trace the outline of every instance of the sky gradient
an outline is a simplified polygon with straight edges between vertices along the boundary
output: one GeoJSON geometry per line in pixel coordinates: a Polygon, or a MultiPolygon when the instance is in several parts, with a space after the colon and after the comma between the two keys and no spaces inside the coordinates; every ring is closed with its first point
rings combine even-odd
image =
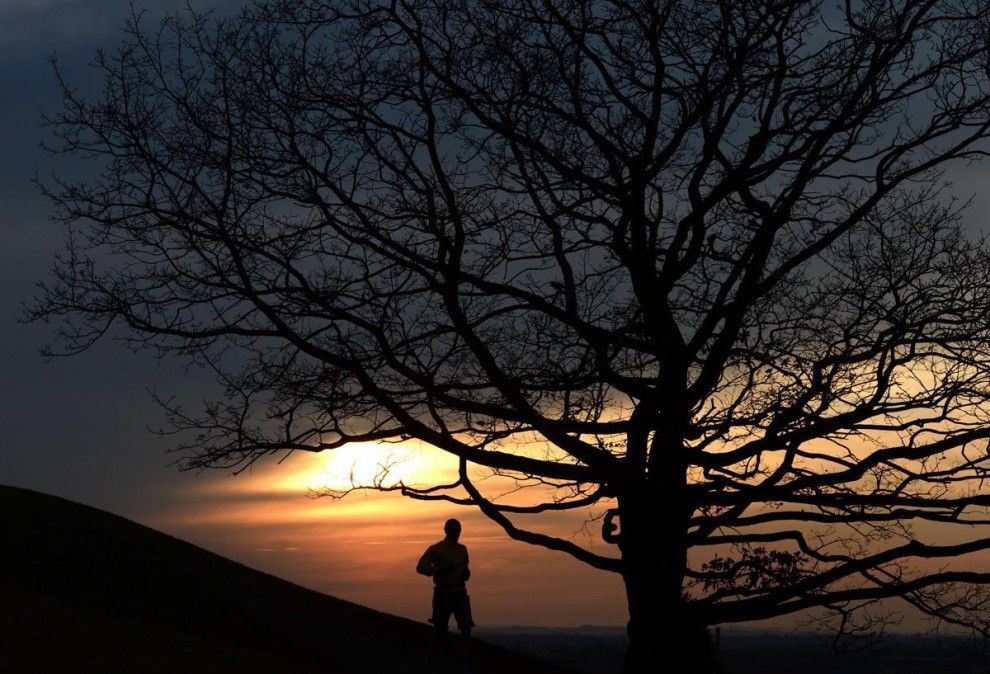
{"type": "MultiPolygon", "coordinates": [[[[428,613],[430,583],[412,571],[422,550],[441,536],[442,521],[455,513],[465,523],[463,540],[471,550],[473,577],[469,587],[479,624],[620,625],[627,615],[620,579],[555,553],[513,541],[479,513],[449,506],[409,501],[395,495],[355,494],[340,502],[306,496],[312,488],[343,486],[349,471],[371,472],[387,450],[366,460],[370,447],[322,455],[294,455],[281,463],[263,462],[239,477],[217,472],[197,474],[179,472],[165,451],[169,442],[148,431],[165,420],[149,394],[150,388],[194,405],[215,392],[210,376],[176,361],[156,361],[150,353],[133,353],[108,339],[78,357],[46,361],[37,354],[52,333],[51,326],[18,324],[18,319],[62,243],[62,228],[48,220],[52,207],[30,182],[34,176],[87,170],[85,164],[71,164],[50,156],[39,145],[45,136],[41,115],[58,109],[58,91],[48,58],[55,54],[67,78],[85,92],[98,92],[100,83],[88,65],[98,48],[112,48],[120,41],[127,0],[6,0],[0,4],[0,89],[6,93],[0,120],[0,329],[0,397],[0,483],[35,489],[107,509],[315,590],[421,621],[428,613]]],[[[956,166],[950,176],[959,198],[973,200],[965,221],[972,231],[982,230],[988,210],[986,166],[956,166]]],[[[593,513],[579,512],[572,516],[540,516],[541,528],[588,545],[597,540],[593,513]]],[[[452,469],[448,457],[428,448],[412,447],[405,467],[410,481],[427,480],[452,469]]],[[[141,0],[149,20],[185,5],[185,0],[141,0]]],[[[204,10],[220,3],[198,0],[193,5],[204,10]]]]}
{"type": "MultiPolygon", "coordinates": [[[[465,523],[463,540],[471,551],[473,578],[469,586],[478,624],[619,625],[627,618],[620,579],[552,552],[509,540],[500,529],[476,512],[406,500],[394,495],[355,494],[340,502],[307,497],[308,489],[337,484],[353,468],[372,471],[378,459],[364,460],[360,452],[292,457],[282,463],[262,462],[251,472],[235,477],[219,472],[196,474],[178,472],[165,450],[169,443],[148,431],[164,421],[149,393],[150,388],[194,403],[212,393],[212,379],[175,361],[157,362],[150,353],[133,353],[107,339],[81,356],[45,361],[38,352],[51,336],[51,326],[18,324],[18,319],[63,241],[61,227],[49,221],[50,205],[31,183],[32,177],[86,169],[48,155],[39,145],[45,137],[40,115],[58,110],[58,91],[48,58],[55,54],[68,79],[85,92],[99,91],[99,81],[88,65],[97,49],[117,45],[128,8],[126,0],[7,0],[0,4],[0,86],[6,97],[0,113],[0,271],[0,371],[4,380],[0,392],[0,482],[62,496],[117,513],[247,564],[325,593],[418,620],[426,620],[431,583],[413,572],[424,547],[440,538],[443,519],[455,514],[465,523]]],[[[581,527],[587,512],[573,519],[540,519],[544,529],[589,543],[581,527]]],[[[441,469],[446,458],[435,451],[421,450],[414,462],[425,476],[441,469]]],[[[148,20],[184,5],[184,1],[142,0],[148,20]]],[[[196,8],[208,8],[219,3],[195,2],[196,8]]]]}

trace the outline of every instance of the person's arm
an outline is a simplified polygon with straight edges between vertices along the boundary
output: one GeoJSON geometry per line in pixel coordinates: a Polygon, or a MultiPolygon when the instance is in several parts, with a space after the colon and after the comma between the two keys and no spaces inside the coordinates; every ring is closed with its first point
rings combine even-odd
{"type": "Polygon", "coordinates": [[[464,567],[461,580],[466,582],[470,577],[469,561],[467,549],[465,546],[464,551],[464,567]]]}
{"type": "Polygon", "coordinates": [[[436,565],[433,559],[432,548],[428,548],[421,557],[417,564],[416,569],[417,573],[426,576],[432,576],[435,570],[436,565]]]}

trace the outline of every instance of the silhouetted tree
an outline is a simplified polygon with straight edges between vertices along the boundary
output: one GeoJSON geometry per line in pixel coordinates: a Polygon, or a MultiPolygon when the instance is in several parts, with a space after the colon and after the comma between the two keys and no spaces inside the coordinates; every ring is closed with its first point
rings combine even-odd
{"type": "Polygon", "coordinates": [[[943,171],[984,157],[990,124],[989,6],[984,0],[870,0],[829,3],[788,0],[289,0],[260,3],[231,20],[185,13],[148,32],[135,17],[124,45],[97,58],[106,78],[101,96],[88,100],[66,84],[64,109],[49,120],[57,150],[93,159],[98,178],[54,181],[48,188],[73,236],[31,315],[61,321],[62,350],[80,351],[121,323],[134,343],[184,355],[215,368],[226,392],[200,415],[171,408],[178,429],[194,430],[187,466],[234,468],[284,450],[324,451],[359,441],[418,440],[460,457],[457,483],[425,487],[384,481],[369,486],[478,507],[514,538],[568,553],[594,567],[623,575],[630,611],[628,672],[699,645],[704,625],[762,619],[823,607],[852,635],[886,618],[875,602],[897,596],[937,619],[986,631],[990,572],[958,569],[946,560],[988,549],[990,368],[988,248],[963,228],[943,171]],[[593,506],[606,510],[602,537],[618,546],[615,555],[520,527],[516,515],[593,506]],[[475,484],[480,468],[550,493],[542,504],[496,499],[475,484]]]}

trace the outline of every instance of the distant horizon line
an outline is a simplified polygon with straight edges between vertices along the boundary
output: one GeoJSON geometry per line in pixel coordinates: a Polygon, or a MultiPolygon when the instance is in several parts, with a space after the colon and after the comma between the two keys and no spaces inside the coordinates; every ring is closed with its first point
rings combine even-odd
{"type": "MultiPolygon", "coordinates": [[[[558,633],[575,632],[589,632],[618,633],[625,634],[627,628],[623,625],[598,625],[592,624],[549,626],[543,625],[507,624],[478,625],[474,631],[554,632],[558,633]]],[[[830,637],[834,635],[832,631],[820,629],[807,629],[796,626],[791,627],[779,626],[756,627],[732,624],[711,626],[710,629],[720,628],[722,632],[757,634],[772,633],[830,637]]],[[[879,638],[887,635],[894,636],[950,637],[974,636],[971,631],[961,629],[936,633],[926,630],[889,628],[879,638]]]]}

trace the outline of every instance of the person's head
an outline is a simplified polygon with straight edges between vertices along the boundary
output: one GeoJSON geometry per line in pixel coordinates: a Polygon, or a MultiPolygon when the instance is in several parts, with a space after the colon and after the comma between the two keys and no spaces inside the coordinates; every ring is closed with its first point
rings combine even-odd
{"type": "Polygon", "coordinates": [[[461,524],[457,519],[452,518],[445,521],[444,528],[447,540],[454,542],[458,541],[462,529],[461,524]]]}

